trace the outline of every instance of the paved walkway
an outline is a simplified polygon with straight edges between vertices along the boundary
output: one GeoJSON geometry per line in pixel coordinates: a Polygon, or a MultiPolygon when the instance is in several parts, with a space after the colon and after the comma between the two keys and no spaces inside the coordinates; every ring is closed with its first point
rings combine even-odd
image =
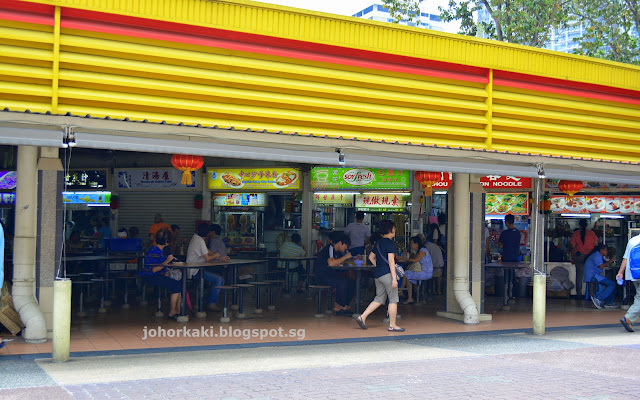
{"type": "Polygon", "coordinates": [[[77,357],[65,364],[55,364],[46,359],[27,360],[14,356],[0,357],[0,399],[112,399],[360,399],[399,397],[410,399],[590,399],[595,400],[636,398],[640,392],[640,376],[635,368],[640,358],[640,333],[628,333],[618,326],[590,329],[558,329],[539,337],[526,333],[473,333],[416,337],[335,344],[268,346],[255,348],[183,351],[163,353],[77,357]]]}

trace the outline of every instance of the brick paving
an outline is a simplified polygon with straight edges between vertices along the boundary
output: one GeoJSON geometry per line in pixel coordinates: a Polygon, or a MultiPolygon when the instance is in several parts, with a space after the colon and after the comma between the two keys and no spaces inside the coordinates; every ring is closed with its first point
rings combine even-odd
{"type": "MultiPolygon", "coordinates": [[[[224,399],[229,400],[252,399],[364,399],[398,397],[405,399],[527,399],[607,400],[637,398],[640,391],[640,375],[634,367],[640,358],[639,338],[633,334],[623,334],[616,328],[564,332],[537,337],[530,335],[494,335],[438,337],[349,345],[355,347],[364,345],[375,358],[374,362],[359,363],[355,358],[364,353],[364,347],[352,354],[353,360],[336,366],[336,361],[345,351],[345,345],[325,345],[264,349],[241,349],[242,357],[235,356],[236,361],[246,369],[241,372],[207,374],[207,365],[226,362],[237,371],[233,356],[223,352],[189,352],[193,363],[203,363],[199,373],[191,376],[172,377],[172,371],[164,367],[143,379],[133,374],[113,381],[114,368],[121,368],[128,363],[143,364],[152,370],[159,356],[138,355],[113,361],[116,357],[97,357],[90,361],[103,368],[104,380],[96,383],[84,383],[80,377],[76,383],[51,386],[51,382],[65,374],[79,374],[87,365],[72,360],[63,367],[24,362],[16,363],[14,373],[34,374],[34,387],[17,383],[0,387],[0,398],[49,399],[224,399]],[[321,355],[326,361],[326,365],[290,367],[292,351],[303,360],[321,355]],[[251,362],[251,357],[267,359],[274,367],[268,369],[251,362]],[[418,359],[400,360],[398,355],[415,354],[418,359]],[[593,340],[604,341],[610,345],[588,344],[593,340]]],[[[179,370],[185,361],[174,354],[166,354],[168,360],[176,360],[175,369],[179,370]]]]}

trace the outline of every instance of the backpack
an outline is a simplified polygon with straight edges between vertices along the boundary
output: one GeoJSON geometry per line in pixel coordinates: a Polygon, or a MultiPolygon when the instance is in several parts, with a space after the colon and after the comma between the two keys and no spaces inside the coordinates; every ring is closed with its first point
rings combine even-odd
{"type": "Polygon", "coordinates": [[[631,277],[634,280],[640,280],[640,244],[638,244],[631,249],[628,262],[628,266],[631,277]]]}

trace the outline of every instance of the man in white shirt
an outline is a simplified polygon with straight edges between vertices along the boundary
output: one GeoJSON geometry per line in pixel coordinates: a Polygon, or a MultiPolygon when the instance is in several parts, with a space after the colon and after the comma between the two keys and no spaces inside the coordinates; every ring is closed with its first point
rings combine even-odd
{"type": "Polygon", "coordinates": [[[634,284],[636,291],[634,302],[628,310],[625,316],[620,321],[624,328],[630,332],[634,332],[631,326],[635,322],[640,318],[640,279],[639,275],[634,275],[633,270],[637,271],[634,273],[637,274],[640,267],[640,234],[630,239],[627,245],[619,271],[616,277],[617,281],[623,279],[630,281],[634,284]]]}
{"type": "MultiPolygon", "coordinates": [[[[208,249],[204,238],[209,234],[210,226],[205,223],[201,223],[198,227],[189,244],[187,251],[186,263],[208,262],[216,260],[222,261],[226,261],[229,257],[220,257],[220,254],[213,252],[208,249]]],[[[211,291],[205,300],[208,305],[208,309],[212,311],[221,311],[220,307],[216,304],[219,299],[220,290],[215,287],[224,285],[224,279],[220,276],[211,272],[193,268],[188,271],[190,277],[194,279],[200,279],[200,273],[204,271],[204,281],[212,283],[211,291]]]]}
{"type": "Polygon", "coordinates": [[[371,233],[369,228],[363,224],[365,213],[359,210],[356,214],[356,221],[348,224],[344,232],[344,233],[349,236],[351,243],[351,247],[348,249],[352,256],[364,255],[365,246],[365,242],[366,238],[370,237],[371,233]]]}

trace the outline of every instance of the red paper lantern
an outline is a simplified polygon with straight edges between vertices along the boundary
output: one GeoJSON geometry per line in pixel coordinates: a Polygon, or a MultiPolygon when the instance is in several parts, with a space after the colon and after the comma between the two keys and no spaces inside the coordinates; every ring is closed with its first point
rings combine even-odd
{"type": "Polygon", "coordinates": [[[185,185],[192,185],[192,181],[191,172],[200,169],[203,165],[204,161],[202,156],[176,154],[172,156],[171,162],[174,167],[179,170],[183,171],[182,176],[181,183],[185,185]]]}
{"type": "Polygon", "coordinates": [[[564,193],[568,195],[568,197],[573,197],[575,193],[579,192],[583,187],[583,182],[581,181],[565,180],[561,180],[558,185],[558,188],[564,193]]]}
{"type": "Polygon", "coordinates": [[[432,185],[440,181],[442,175],[441,172],[425,171],[415,171],[415,178],[422,186],[425,191],[425,197],[430,197],[432,194],[432,185]]]}

